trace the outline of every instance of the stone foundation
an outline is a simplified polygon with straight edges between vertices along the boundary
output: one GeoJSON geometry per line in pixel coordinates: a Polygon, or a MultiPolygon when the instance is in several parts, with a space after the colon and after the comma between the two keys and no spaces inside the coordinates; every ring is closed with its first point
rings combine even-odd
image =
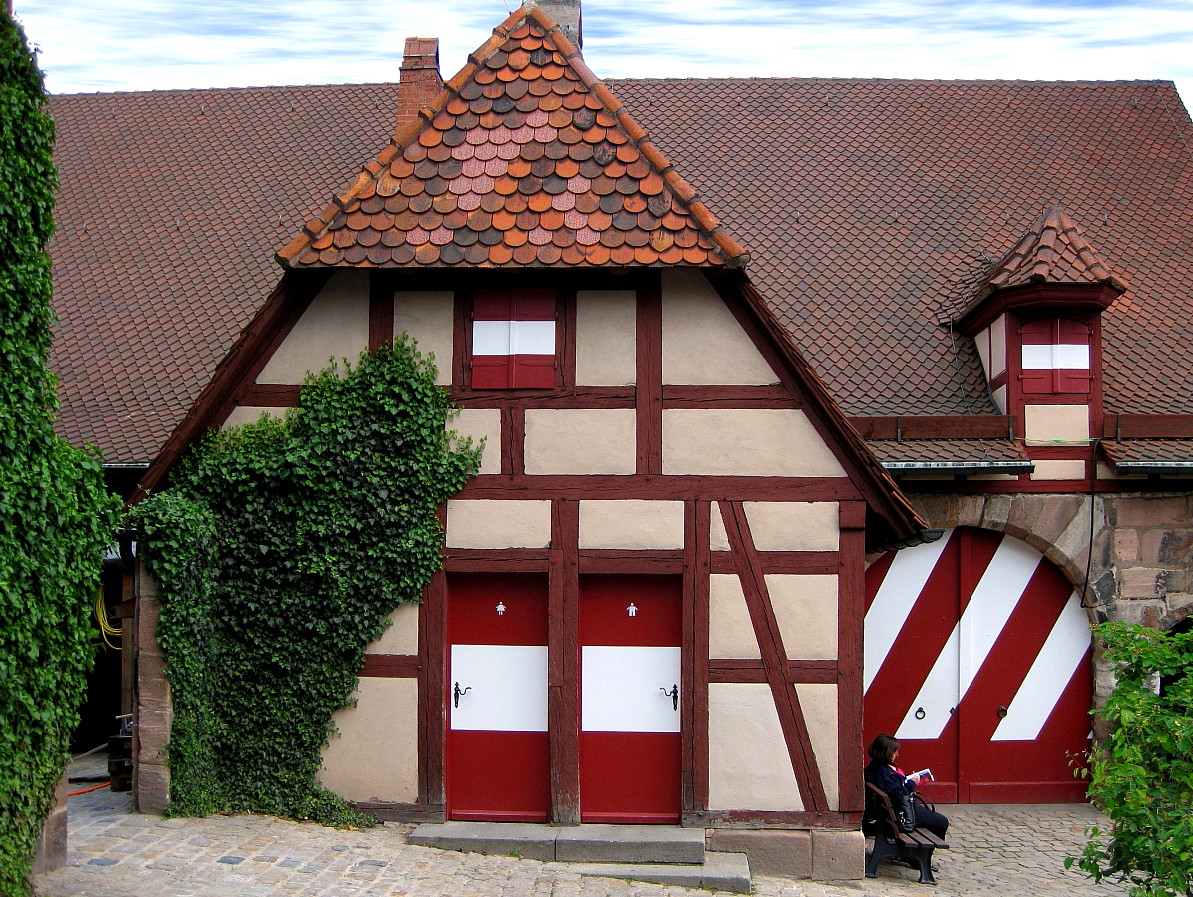
{"type": "Polygon", "coordinates": [[[35,856],[31,872],[35,875],[51,871],[65,865],[67,861],[68,839],[68,780],[65,771],[56,788],[54,805],[47,818],[38,842],[35,856]]]}

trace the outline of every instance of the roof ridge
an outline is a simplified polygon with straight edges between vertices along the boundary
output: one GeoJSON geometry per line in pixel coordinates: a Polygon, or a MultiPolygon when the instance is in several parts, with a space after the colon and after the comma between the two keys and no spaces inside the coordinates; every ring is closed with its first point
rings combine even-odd
{"type": "Polygon", "coordinates": [[[730,236],[693,187],[584,61],[579,49],[541,8],[522,6],[501,23],[458,72],[316,217],[275,254],[282,266],[452,264],[551,264],[580,265],[723,264],[734,268],[747,264],[750,254],[730,236]],[[523,195],[504,204],[493,196],[511,196],[523,195]]]}

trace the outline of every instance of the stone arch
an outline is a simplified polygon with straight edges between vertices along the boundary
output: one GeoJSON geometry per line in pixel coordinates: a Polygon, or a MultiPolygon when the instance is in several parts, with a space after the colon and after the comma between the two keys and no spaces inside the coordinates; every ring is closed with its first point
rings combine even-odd
{"type": "Polygon", "coordinates": [[[996,531],[1015,537],[1038,551],[1061,571],[1079,593],[1086,587],[1087,564],[1089,571],[1089,582],[1085,597],[1091,623],[1097,622],[1096,607],[1111,602],[1117,595],[1115,575],[1109,563],[1109,549],[1113,536],[1113,528],[1108,522],[1104,498],[1093,496],[1093,555],[1090,563],[1091,496],[1075,494],[1040,494],[911,495],[910,500],[934,527],[946,528],[966,526],[996,531]]]}
{"type": "Polygon", "coordinates": [[[1157,627],[1160,631],[1169,632],[1184,624],[1187,631],[1189,623],[1193,623],[1193,596],[1190,596],[1189,602],[1171,611],[1159,620],[1157,627]]]}

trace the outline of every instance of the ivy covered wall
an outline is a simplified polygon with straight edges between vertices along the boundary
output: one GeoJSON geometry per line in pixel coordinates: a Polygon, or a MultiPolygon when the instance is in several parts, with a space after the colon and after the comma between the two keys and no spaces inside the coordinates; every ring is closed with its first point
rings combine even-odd
{"type": "Polygon", "coordinates": [[[403,338],[393,347],[364,357],[344,374],[331,368],[307,381],[299,406],[285,417],[216,432],[194,450],[172,475],[170,488],[145,500],[134,512],[145,560],[158,583],[161,614],[157,631],[167,667],[174,716],[168,749],[171,815],[200,815],[219,811],[248,810],[339,825],[366,824],[346,803],[317,783],[321,752],[331,730],[331,714],[350,701],[367,645],[381,635],[387,617],[401,602],[419,602],[424,586],[441,566],[441,530],[435,509],[464,486],[479,464],[480,450],[444,431],[449,408],[444,390],[435,384],[435,366],[403,338]]]}

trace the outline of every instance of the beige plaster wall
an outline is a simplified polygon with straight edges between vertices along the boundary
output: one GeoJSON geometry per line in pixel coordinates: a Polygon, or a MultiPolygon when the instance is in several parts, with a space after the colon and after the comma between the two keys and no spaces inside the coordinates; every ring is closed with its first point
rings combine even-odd
{"type": "Polygon", "coordinates": [[[343,357],[355,363],[368,344],[369,300],[368,271],[347,269],[337,271],[299,320],[257,378],[257,383],[288,384],[302,384],[308,372],[322,371],[335,361],[343,374],[343,357]]]}
{"type": "Polygon", "coordinates": [[[418,683],[415,679],[360,678],[356,692],[357,706],[339,710],[332,716],[339,733],[332,736],[324,749],[320,779],[323,785],[348,800],[412,803],[418,799],[418,683]]]}
{"type": "Polygon", "coordinates": [[[839,511],[837,502],[745,502],[744,507],[756,549],[763,551],[836,551],[839,546],[839,511]]]}
{"type": "Polygon", "coordinates": [[[501,411],[497,409],[478,409],[468,408],[460,410],[447,420],[447,429],[456,431],[461,437],[471,437],[476,445],[484,438],[485,444],[478,474],[495,474],[501,472],[501,411]]]}
{"type": "Polygon", "coordinates": [[[735,574],[724,574],[712,573],[710,577],[709,658],[730,659],[759,659],[761,655],[756,636],[745,600],[739,577],[735,574]]]}
{"type": "Polygon", "coordinates": [[[394,297],[394,334],[407,333],[417,340],[419,350],[423,355],[434,354],[437,368],[436,382],[442,385],[450,385],[453,370],[454,332],[454,294],[450,291],[397,291],[394,297]]]}
{"type": "Polygon", "coordinates": [[[1006,331],[1007,321],[1006,316],[1002,315],[989,326],[990,340],[991,366],[991,379],[1006,371],[1006,331]]]}
{"type": "MultiPolygon", "coordinates": [[[[765,581],[788,659],[836,659],[838,640],[838,584],[836,575],[766,574],[765,581]]],[[[761,655],[739,577],[735,574],[714,574],[710,578],[709,657],[724,659],[759,659],[761,655]]]]}
{"type": "Polygon", "coordinates": [[[1048,460],[1034,460],[1034,469],[1030,476],[1031,480],[1079,480],[1085,477],[1086,462],[1081,460],[1069,460],[1052,459],[1048,460]]]}
{"type": "Polygon", "coordinates": [[[704,384],[766,385],[778,383],[778,378],[702,273],[695,269],[667,269],[662,274],[662,375],[664,384],[704,384]]]}
{"type": "Polygon", "coordinates": [[[838,809],[840,805],[838,773],[838,740],[837,687],[831,684],[799,684],[794,687],[809,731],[810,739],[830,809],[838,809]]]}
{"type": "Polygon", "coordinates": [[[684,504],[677,501],[621,500],[592,500],[579,502],[579,547],[597,549],[682,549],[684,545],[684,504]]]}
{"type": "Polygon", "coordinates": [[[709,809],[800,810],[803,806],[769,685],[750,683],[711,683],[709,689],[709,809]]]}
{"type": "Polygon", "coordinates": [[[366,654],[413,655],[418,654],[418,636],[419,604],[405,604],[398,607],[389,617],[391,624],[379,639],[367,646],[366,654]]]}
{"type": "Polygon", "coordinates": [[[992,392],[994,402],[1000,413],[1007,414],[1007,390],[1006,386],[1001,386],[992,392]]]}
{"type": "Polygon", "coordinates": [[[1089,415],[1089,407],[1083,404],[1075,405],[1040,405],[1026,404],[1024,408],[1025,420],[1025,439],[1028,445],[1058,442],[1087,442],[1090,434],[1089,415]]]}
{"type": "Polygon", "coordinates": [[[276,407],[244,406],[236,406],[230,413],[222,426],[227,427],[241,426],[258,422],[263,415],[267,417],[276,418],[281,418],[288,409],[276,407]]]}
{"type": "Polygon", "coordinates": [[[974,343],[978,353],[981,364],[988,380],[993,379],[994,375],[991,371],[990,354],[990,329],[986,328],[977,333],[974,337],[974,343]]]}
{"type": "Polygon", "coordinates": [[[731,549],[720,508],[720,503],[715,502],[711,503],[710,519],[710,549],[714,551],[727,551],[731,549]]]}
{"type": "Polygon", "coordinates": [[[636,412],[632,409],[530,409],[526,411],[525,468],[527,474],[633,474],[636,470],[636,412]]]}
{"type": "Polygon", "coordinates": [[[541,548],[549,546],[551,535],[551,501],[448,500],[446,543],[448,547],[488,549],[511,548],[541,548]]]}
{"type": "Polygon", "coordinates": [[[803,574],[765,574],[765,580],[788,659],[836,659],[838,642],[838,583],[836,575],[803,574]]]}
{"type": "Polygon", "coordinates": [[[663,411],[662,434],[663,473],[671,475],[688,474],[721,475],[824,477],[845,477],[845,471],[800,409],[672,409],[663,411]]]}
{"type": "Polygon", "coordinates": [[[636,381],[636,327],[637,301],[636,292],[629,290],[588,290],[577,292],[576,331],[576,384],[583,386],[612,386],[633,385],[636,381]]]}

